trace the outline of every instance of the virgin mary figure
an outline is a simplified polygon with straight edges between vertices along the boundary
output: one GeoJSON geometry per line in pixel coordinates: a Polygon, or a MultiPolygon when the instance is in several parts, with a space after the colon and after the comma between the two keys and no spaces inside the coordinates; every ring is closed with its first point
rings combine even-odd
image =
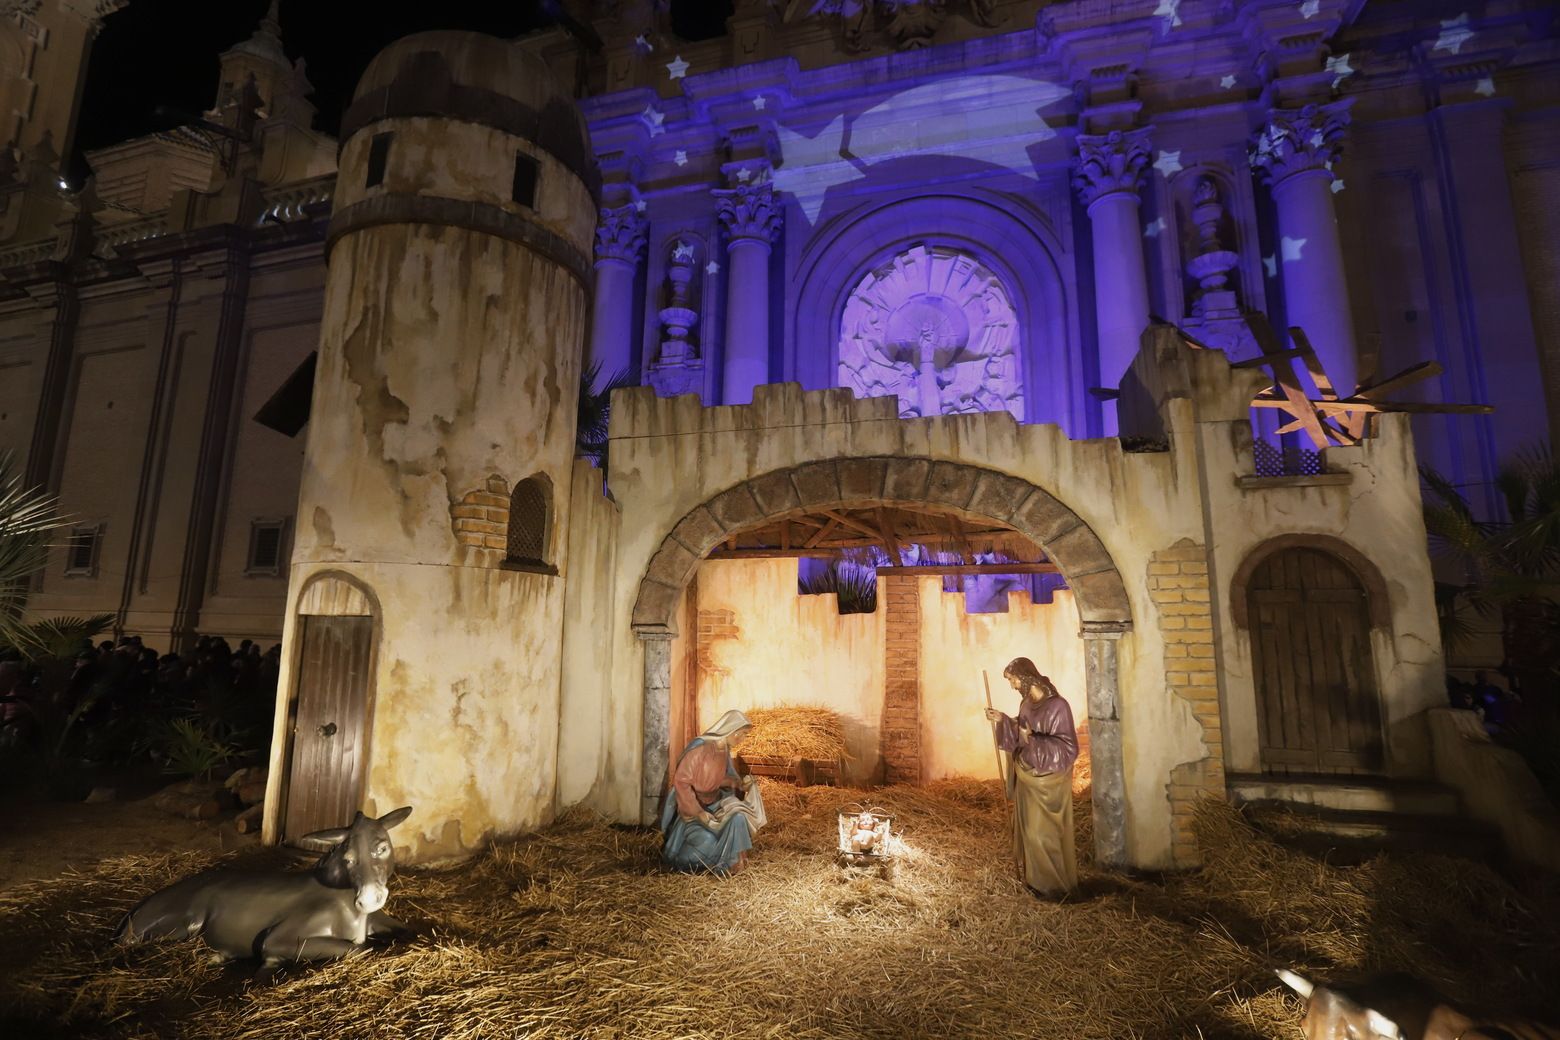
{"type": "Polygon", "coordinates": [[[687,872],[706,871],[723,875],[744,869],[753,834],[767,822],[756,778],[738,776],[730,753],[747,735],[752,725],[740,711],[729,710],[687,746],[678,761],[660,821],[664,839],[662,861],[670,869],[687,872]]]}

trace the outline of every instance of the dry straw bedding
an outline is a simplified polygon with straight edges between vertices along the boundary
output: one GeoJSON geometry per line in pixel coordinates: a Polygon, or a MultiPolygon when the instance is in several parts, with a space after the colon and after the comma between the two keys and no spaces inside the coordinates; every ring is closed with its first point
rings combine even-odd
{"type": "MultiPolygon", "coordinates": [[[[1381,857],[1356,867],[1334,866],[1259,837],[1235,810],[1210,802],[1198,818],[1208,864],[1198,873],[1128,879],[1095,871],[1085,857],[1081,898],[1065,905],[1040,902],[1022,892],[1008,865],[1006,810],[996,783],[943,782],[922,789],[888,788],[871,794],[903,827],[906,849],[892,878],[844,871],[834,863],[835,813],[862,791],[765,785],[771,821],[748,873],[728,879],[663,874],[656,871],[657,835],[577,815],[449,873],[400,875],[393,884],[390,911],[427,926],[420,938],[323,966],[294,970],[270,988],[249,986],[246,968],[213,966],[198,942],[114,952],[107,939],[120,913],[153,889],[210,861],[199,856],[128,857],[0,895],[0,1010],[0,1032],[10,1036],[292,1038],[678,1037],[1046,1037],[1294,1037],[1300,1009],[1266,970],[1281,963],[1330,979],[1392,969],[1412,971],[1458,999],[1530,1012],[1560,1005],[1556,902],[1552,888],[1518,888],[1480,864],[1436,858],[1410,861],[1381,857]]],[[[1087,795],[1079,795],[1079,817],[1087,849],[1087,795]]]]}
{"type": "Polygon", "coordinates": [[[845,756],[845,740],[843,723],[839,713],[826,708],[803,706],[776,706],[778,707],[749,709],[745,712],[753,728],[741,747],[742,755],[792,759],[798,757],[821,761],[832,761],[845,756]]]}

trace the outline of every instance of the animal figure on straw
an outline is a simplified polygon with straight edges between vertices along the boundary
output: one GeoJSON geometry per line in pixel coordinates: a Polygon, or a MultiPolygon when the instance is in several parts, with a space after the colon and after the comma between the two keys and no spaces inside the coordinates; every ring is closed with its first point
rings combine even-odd
{"type": "Polygon", "coordinates": [[[1275,969],[1277,976],[1308,1003],[1301,1029],[1306,1040],[1560,1040],[1560,1031],[1531,1021],[1514,1019],[1480,1020],[1434,1000],[1419,990],[1400,984],[1383,987],[1369,1000],[1358,1000],[1316,984],[1289,970],[1275,969]],[[1377,1009],[1376,1004],[1391,1007],[1391,1015],[1377,1009]]]}

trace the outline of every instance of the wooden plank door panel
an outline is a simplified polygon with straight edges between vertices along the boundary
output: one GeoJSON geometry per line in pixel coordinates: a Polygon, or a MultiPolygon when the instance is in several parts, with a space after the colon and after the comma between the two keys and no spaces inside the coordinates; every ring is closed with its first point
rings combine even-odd
{"type": "Polygon", "coordinates": [[[370,675],[369,670],[373,619],[361,616],[334,617],[303,616],[297,711],[295,718],[284,837],[292,841],[312,831],[346,825],[360,804],[370,675]]]}

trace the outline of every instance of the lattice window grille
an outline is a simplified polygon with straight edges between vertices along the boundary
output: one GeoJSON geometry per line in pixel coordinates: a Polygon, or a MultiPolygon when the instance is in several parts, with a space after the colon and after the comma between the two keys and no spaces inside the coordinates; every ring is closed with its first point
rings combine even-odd
{"type": "Polygon", "coordinates": [[[513,562],[544,564],[550,510],[546,484],[539,478],[530,478],[517,484],[511,495],[507,532],[507,558],[513,562]]]}
{"type": "Polygon", "coordinates": [[[1284,476],[1310,476],[1326,473],[1325,457],[1323,451],[1294,446],[1277,447],[1267,441],[1259,439],[1254,443],[1255,474],[1261,477],[1284,476]]]}

